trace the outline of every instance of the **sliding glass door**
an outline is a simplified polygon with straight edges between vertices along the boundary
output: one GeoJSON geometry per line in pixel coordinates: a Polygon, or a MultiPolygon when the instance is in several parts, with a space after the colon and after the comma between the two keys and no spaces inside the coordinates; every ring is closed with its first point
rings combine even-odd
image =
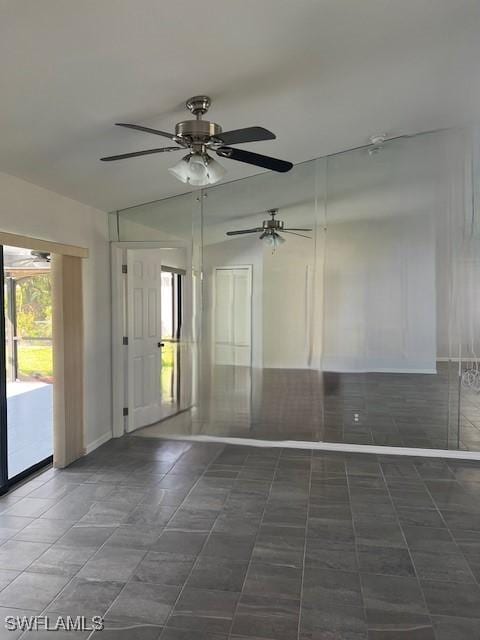
{"type": "Polygon", "coordinates": [[[17,247],[3,246],[1,250],[1,311],[0,324],[2,352],[0,365],[1,427],[0,477],[4,488],[50,461],[53,453],[53,358],[52,335],[52,293],[50,267],[50,254],[17,247]]]}

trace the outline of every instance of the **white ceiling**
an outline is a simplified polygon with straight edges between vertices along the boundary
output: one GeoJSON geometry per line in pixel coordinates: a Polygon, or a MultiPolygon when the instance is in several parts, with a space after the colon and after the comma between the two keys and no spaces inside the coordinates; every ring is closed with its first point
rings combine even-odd
{"type": "MultiPolygon", "coordinates": [[[[364,143],[370,134],[385,131],[394,136],[480,120],[480,0],[203,0],[83,0],[74,3],[63,0],[0,0],[0,169],[107,211],[184,192],[186,188],[165,170],[175,162],[176,154],[150,156],[113,163],[99,163],[100,156],[162,146],[163,138],[113,127],[115,121],[128,121],[173,131],[175,122],[186,117],[183,100],[197,93],[208,93],[214,101],[209,116],[226,130],[251,125],[267,126],[277,134],[278,140],[244,146],[256,151],[282,157],[295,163],[364,143]]],[[[259,172],[233,161],[221,160],[228,169],[227,181],[259,172]]]]}

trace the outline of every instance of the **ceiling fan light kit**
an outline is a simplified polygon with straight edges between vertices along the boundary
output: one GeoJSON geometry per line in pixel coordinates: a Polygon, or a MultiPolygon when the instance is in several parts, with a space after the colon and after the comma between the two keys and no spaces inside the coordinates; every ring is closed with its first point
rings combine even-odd
{"type": "Polygon", "coordinates": [[[296,232],[303,231],[311,233],[312,229],[302,228],[286,228],[284,222],[275,218],[279,209],[270,209],[266,211],[272,218],[263,221],[262,226],[250,229],[237,230],[225,232],[227,236],[231,236],[260,233],[259,239],[264,241],[267,244],[272,247],[273,254],[277,247],[285,243],[286,239],[278,232],[290,234],[310,239],[312,237],[296,232]]]}
{"type": "Polygon", "coordinates": [[[237,161],[282,173],[288,171],[293,167],[293,163],[229,146],[256,141],[271,140],[277,138],[273,133],[262,127],[251,127],[223,132],[221,126],[216,123],[201,119],[208,110],[212,102],[208,96],[201,95],[190,98],[186,103],[186,108],[195,116],[195,120],[186,120],[176,124],[174,134],[136,124],[115,123],[120,126],[168,138],[179,146],[174,146],[145,150],[101,158],[102,161],[112,161],[152,154],[184,150],[190,151],[183,159],[168,171],[181,182],[196,186],[206,186],[217,183],[227,173],[223,166],[208,154],[215,153],[220,157],[237,161]]]}
{"type": "Polygon", "coordinates": [[[222,179],[226,172],[225,168],[208,154],[195,152],[184,156],[180,162],[167,170],[180,181],[193,186],[202,186],[214,184],[222,179]]]}
{"type": "Polygon", "coordinates": [[[277,248],[286,242],[285,238],[284,238],[279,234],[275,232],[265,233],[259,238],[264,241],[267,246],[271,247],[273,254],[277,248]]]}

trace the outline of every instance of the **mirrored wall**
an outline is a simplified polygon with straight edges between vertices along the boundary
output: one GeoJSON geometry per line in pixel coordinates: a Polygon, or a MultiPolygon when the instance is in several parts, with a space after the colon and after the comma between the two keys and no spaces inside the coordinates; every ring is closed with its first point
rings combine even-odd
{"type": "Polygon", "coordinates": [[[378,147],[363,148],[296,165],[288,174],[267,173],[114,213],[111,217],[111,240],[158,242],[160,247],[185,247],[185,348],[189,353],[185,385],[192,390],[181,414],[154,427],[158,433],[182,433],[280,440],[298,440],[443,449],[480,449],[480,281],[480,227],[476,218],[476,152],[474,132],[458,129],[395,139],[378,147]],[[278,236],[262,231],[274,219],[278,236]]]}

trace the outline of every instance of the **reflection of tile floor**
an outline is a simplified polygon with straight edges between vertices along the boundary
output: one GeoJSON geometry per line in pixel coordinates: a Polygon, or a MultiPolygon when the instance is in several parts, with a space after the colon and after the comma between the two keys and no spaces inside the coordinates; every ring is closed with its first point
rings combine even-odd
{"type": "Polygon", "coordinates": [[[438,374],[394,374],[374,373],[356,374],[322,373],[311,370],[250,369],[239,367],[217,367],[205,379],[210,381],[210,388],[202,390],[196,410],[160,424],[144,432],[151,435],[168,434],[200,434],[243,437],[272,440],[294,440],[319,441],[426,448],[440,448],[480,450],[480,394],[462,389],[460,439],[456,423],[458,404],[458,379],[453,375],[450,389],[452,426],[448,432],[447,423],[449,407],[449,384],[448,369],[446,363],[438,363],[438,374]]]}
{"type": "MultiPolygon", "coordinates": [[[[367,640],[474,640],[480,638],[480,462],[351,454],[278,448],[261,448],[126,437],[111,441],[63,471],[48,470],[0,499],[0,615],[34,614],[104,616],[108,631],[58,634],[58,638],[134,640],[367,640]]],[[[20,634],[0,630],[0,638],[18,638],[20,634]]],[[[45,636],[33,633],[22,638],[45,636]]]]}
{"type": "Polygon", "coordinates": [[[9,476],[12,477],[51,455],[53,451],[53,386],[39,382],[16,382],[7,384],[8,447],[8,458],[9,476]]]}

